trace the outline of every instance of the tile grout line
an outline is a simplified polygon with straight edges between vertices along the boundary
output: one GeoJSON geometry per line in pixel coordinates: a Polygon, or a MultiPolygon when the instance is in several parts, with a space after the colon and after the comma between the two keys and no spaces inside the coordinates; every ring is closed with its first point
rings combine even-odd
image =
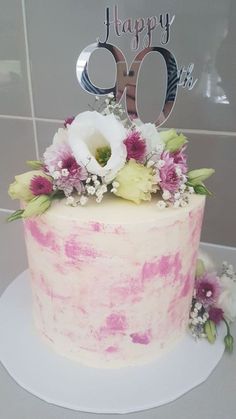
{"type": "Polygon", "coordinates": [[[37,135],[37,130],[36,126],[35,113],[33,97],[32,81],[31,74],[31,70],[29,52],[28,36],[27,29],[26,17],[25,0],[21,0],[22,10],[23,23],[24,35],[25,42],[26,58],[27,75],[29,92],[30,103],[32,118],[31,118],[33,125],[34,141],[36,154],[36,158],[39,159],[39,151],[37,135]]]}
{"type": "MultiPolygon", "coordinates": [[[[22,116],[12,115],[0,115],[0,119],[9,119],[24,120],[33,121],[33,120],[41,122],[58,123],[64,123],[64,120],[57,119],[53,119],[37,117],[22,116]]],[[[236,136],[236,133],[235,134],[236,136]]]]}
{"type": "Polygon", "coordinates": [[[221,131],[207,130],[195,129],[181,128],[177,128],[177,131],[180,131],[184,133],[190,133],[194,134],[217,135],[232,136],[236,136],[236,132],[232,131],[221,131]]]}
{"type": "MultiPolygon", "coordinates": [[[[195,129],[181,128],[176,128],[178,132],[179,131],[180,131],[184,133],[207,135],[212,135],[223,136],[234,137],[236,136],[236,132],[232,131],[220,131],[195,129]]],[[[64,120],[59,119],[55,119],[36,117],[19,116],[15,115],[8,115],[0,114],[0,119],[10,119],[23,120],[44,122],[53,123],[64,123],[64,120]]],[[[171,128],[160,128],[160,130],[169,129],[171,128]]],[[[37,134],[36,132],[36,136],[37,138],[37,134]]]]}
{"type": "Polygon", "coordinates": [[[14,211],[14,210],[7,209],[1,208],[0,207],[0,212],[11,213],[15,212],[14,211]]]}

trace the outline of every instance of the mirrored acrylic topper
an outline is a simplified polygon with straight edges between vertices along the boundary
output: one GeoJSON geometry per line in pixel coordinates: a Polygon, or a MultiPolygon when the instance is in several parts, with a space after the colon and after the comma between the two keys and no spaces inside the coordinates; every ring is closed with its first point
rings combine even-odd
{"type": "Polygon", "coordinates": [[[163,108],[156,120],[156,125],[159,126],[167,119],[174,105],[176,97],[178,81],[179,81],[176,59],[168,50],[162,47],[149,47],[145,48],[138,53],[131,64],[129,68],[128,67],[126,59],[119,48],[111,44],[98,42],[87,46],[81,53],[77,62],[77,77],[82,88],[88,92],[97,95],[106,95],[112,92],[117,102],[120,102],[123,96],[125,96],[126,109],[130,119],[138,118],[137,100],[138,76],[142,63],[147,54],[152,53],[157,53],[161,55],[165,61],[167,74],[167,84],[166,88],[163,108]],[[115,85],[105,89],[94,85],[89,77],[88,68],[89,59],[91,55],[97,48],[104,48],[110,52],[116,63],[116,80],[115,85]]]}
{"type": "MultiPolygon", "coordinates": [[[[126,58],[121,50],[117,47],[107,42],[110,33],[109,8],[106,8],[106,21],[107,31],[105,43],[98,41],[89,45],[81,52],[77,61],[76,70],[78,80],[82,88],[90,94],[98,95],[106,95],[113,92],[117,104],[124,98],[128,115],[131,121],[136,118],[141,119],[138,110],[137,99],[139,88],[139,74],[145,58],[150,54],[156,54],[164,60],[166,73],[164,95],[160,114],[155,116],[155,122],[156,126],[160,126],[166,121],[173,109],[176,98],[178,86],[191,90],[194,86],[197,80],[193,80],[192,72],[195,65],[191,63],[187,68],[183,67],[178,69],[176,58],[168,49],[162,46],[151,46],[151,35],[149,34],[148,41],[143,49],[137,53],[129,67],[126,58]],[[93,83],[89,75],[89,61],[92,55],[97,49],[104,49],[110,53],[116,65],[116,71],[115,84],[108,88],[104,88],[93,83]]],[[[132,27],[131,18],[125,20],[122,27],[122,23],[118,16],[118,9],[116,5],[114,11],[116,27],[116,32],[117,36],[121,36],[122,31],[133,33],[132,27]],[[120,27],[120,32],[117,28],[120,27]]],[[[164,15],[160,15],[159,22],[162,28],[168,27],[168,36],[163,37],[162,33],[161,44],[163,45],[169,43],[170,34],[169,29],[175,18],[170,19],[168,12],[165,16],[166,25],[164,25],[164,15]]],[[[136,50],[139,46],[140,39],[136,37],[136,48],[132,47],[133,41],[131,44],[131,49],[136,50]]],[[[145,26],[143,18],[139,18],[142,24],[139,32],[143,31],[145,26]]],[[[151,27],[153,31],[157,26],[158,18],[154,16],[156,24],[151,27]]],[[[147,27],[150,26],[151,18],[147,18],[147,27]]],[[[155,68],[152,70],[158,74],[159,68],[155,68]]],[[[157,86],[152,86],[155,91],[157,86]]],[[[137,24],[133,27],[137,29],[137,24]]]]}

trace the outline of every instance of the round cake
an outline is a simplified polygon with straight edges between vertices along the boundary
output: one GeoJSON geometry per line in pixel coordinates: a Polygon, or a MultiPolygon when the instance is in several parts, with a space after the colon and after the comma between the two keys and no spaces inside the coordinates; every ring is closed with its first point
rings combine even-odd
{"type": "Polygon", "coordinates": [[[39,217],[28,218],[24,221],[25,233],[32,284],[34,320],[40,335],[60,354],[90,366],[102,368],[113,368],[140,364],[148,362],[167,351],[186,333],[194,284],[194,276],[205,201],[205,196],[192,194],[186,207],[159,209],[154,199],[139,206],[131,202],[110,195],[104,198],[103,206],[90,201],[86,206],[72,207],[65,205],[65,200],[54,201],[49,210],[39,217]]]}

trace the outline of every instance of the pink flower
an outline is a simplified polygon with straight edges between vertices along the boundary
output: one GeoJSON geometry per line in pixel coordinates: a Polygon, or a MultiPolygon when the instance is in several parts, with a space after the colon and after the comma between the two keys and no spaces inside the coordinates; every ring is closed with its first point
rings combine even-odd
{"type": "Polygon", "coordinates": [[[141,137],[140,133],[136,131],[132,131],[127,137],[124,141],[125,146],[126,144],[127,154],[127,160],[134,159],[138,162],[142,163],[144,160],[146,152],[146,144],[144,140],[141,137]]]}
{"type": "Polygon", "coordinates": [[[67,125],[71,125],[75,118],[76,117],[67,117],[69,118],[65,119],[64,124],[65,129],[67,126],[67,125]]]}
{"type": "Polygon", "coordinates": [[[215,304],[220,294],[220,292],[221,288],[219,283],[218,278],[215,273],[206,273],[205,275],[198,279],[197,279],[195,288],[196,292],[196,300],[206,306],[211,306],[209,305],[215,304]]]}
{"type": "Polygon", "coordinates": [[[44,162],[46,170],[51,174],[57,170],[61,164],[62,161],[72,156],[72,151],[67,141],[67,131],[68,130],[60,128],[54,137],[53,144],[47,148],[44,154],[44,162]]]}
{"type": "Polygon", "coordinates": [[[61,167],[63,169],[67,169],[70,175],[78,175],[80,178],[80,180],[85,180],[87,177],[87,170],[82,168],[82,166],[79,166],[76,161],[74,157],[74,156],[70,155],[72,156],[67,157],[62,160],[61,167]]]}
{"type": "Polygon", "coordinates": [[[170,192],[174,192],[178,191],[182,182],[181,176],[179,175],[177,170],[178,166],[175,162],[173,157],[168,151],[164,151],[161,155],[161,159],[164,163],[162,167],[159,168],[160,182],[159,182],[162,189],[162,190],[166,190],[170,192]]]}
{"type": "Polygon", "coordinates": [[[68,196],[76,189],[78,193],[82,193],[84,189],[83,181],[87,179],[88,175],[86,168],[79,165],[76,161],[68,142],[68,134],[67,129],[59,129],[54,137],[53,144],[45,150],[44,157],[45,171],[49,173],[54,179],[53,183],[55,188],[61,190],[68,196]]]}
{"type": "Polygon", "coordinates": [[[34,176],[30,183],[30,189],[34,196],[43,195],[49,195],[51,194],[53,189],[53,185],[51,181],[45,177],[43,176],[34,176]]]}
{"type": "Polygon", "coordinates": [[[215,324],[219,324],[223,319],[224,312],[223,311],[221,308],[214,307],[210,307],[209,312],[208,310],[209,318],[209,319],[213,321],[215,324]]]}
{"type": "Polygon", "coordinates": [[[170,154],[170,155],[173,159],[174,163],[180,168],[183,174],[187,173],[188,169],[187,164],[187,157],[185,153],[184,152],[186,148],[185,146],[179,150],[175,152],[171,153],[170,154]]]}
{"type": "Polygon", "coordinates": [[[57,179],[54,182],[55,186],[59,189],[64,191],[65,195],[70,195],[73,191],[73,189],[76,189],[78,193],[82,193],[84,189],[83,181],[87,179],[88,175],[87,169],[79,165],[78,165],[74,157],[71,155],[61,161],[60,168],[58,171],[59,175],[57,179]]]}

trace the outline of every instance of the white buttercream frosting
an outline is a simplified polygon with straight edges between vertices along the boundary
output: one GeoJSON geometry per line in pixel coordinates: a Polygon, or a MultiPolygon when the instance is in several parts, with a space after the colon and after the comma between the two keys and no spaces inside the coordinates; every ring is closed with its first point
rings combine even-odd
{"type": "Polygon", "coordinates": [[[85,206],[74,208],[66,206],[64,201],[55,202],[43,216],[25,221],[26,240],[32,281],[34,316],[37,329],[56,351],[68,357],[92,366],[109,368],[139,364],[149,361],[170,348],[174,342],[185,335],[193,290],[195,266],[200,236],[205,197],[192,195],[188,206],[176,209],[172,208],[158,209],[155,200],[139,205],[111,196],[105,197],[102,205],[90,202],[85,206]]]}

